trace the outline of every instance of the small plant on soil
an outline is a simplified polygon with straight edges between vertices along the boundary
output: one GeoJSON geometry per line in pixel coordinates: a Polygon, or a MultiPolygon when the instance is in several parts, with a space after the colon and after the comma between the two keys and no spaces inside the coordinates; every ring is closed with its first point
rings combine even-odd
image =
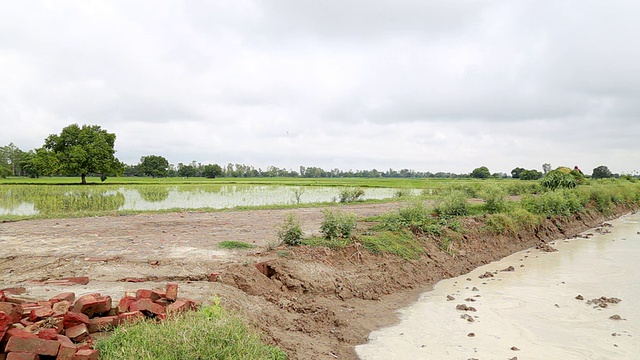
{"type": "Polygon", "coordinates": [[[346,239],[351,237],[356,227],[357,223],[355,214],[346,214],[339,211],[333,212],[328,210],[324,210],[324,219],[321,225],[321,232],[326,239],[330,239],[341,238],[346,239]]]}
{"type": "Polygon", "coordinates": [[[491,186],[486,188],[480,192],[480,196],[484,201],[484,210],[490,214],[503,212],[507,209],[506,194],[505,190],[503,188],[496,186],[491,186]]]}
{"type": "Polygon", "coordinates": [[[302,195],[306,192],[306,189],[301,187],[297,187],[292,190],[294,198],[296,204],[300,204],[302,195]]]}
{"type": "Polygon", "coordinates": [[[469,207],[467,195],[463,192],[459,190],[453,190],[447,195],[442,198],[435,210],[440,217],[447,218],[458,216],[464,216],[469,214],[469,207]]]}
{"type": "Polygon", "coordinates": [[[223,241],[218,244],[219,249],[220,248],[225,249],[246,249],[253,248],[256,246],[255,245],[239,241],[223,241]]]}
{"type": "Polygon", "coordinates": [[[290,213],[286,218],[284,222],[278,232],[278,238],[287,245],[294,246],[300,245],[302,241],[303,233],[299,221],[290,213]]]}

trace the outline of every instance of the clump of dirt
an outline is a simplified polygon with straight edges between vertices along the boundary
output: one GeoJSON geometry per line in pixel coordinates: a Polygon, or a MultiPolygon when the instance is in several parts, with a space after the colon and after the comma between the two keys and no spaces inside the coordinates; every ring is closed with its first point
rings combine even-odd
{"type": "Polygon", "coordinates": [[[588,300],[586,304],[588,305],[592,305],[597,308],[607,308],[609,304],[616,304],[622,301],[621,299],[613,297],[609,298],[602,296],[603,297],[592,299],[593,300],[588,300]]]}

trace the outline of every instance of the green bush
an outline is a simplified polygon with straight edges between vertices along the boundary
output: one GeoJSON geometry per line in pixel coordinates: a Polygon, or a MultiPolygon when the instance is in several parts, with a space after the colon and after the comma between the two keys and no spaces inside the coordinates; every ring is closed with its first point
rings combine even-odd
{"type": "Polygon", "coordinates": [[[492,214],[486,217],[485,222],[485,229],[489,231],[492,235],[499,235],[516,234],[518,231],[518,227],[516,222],[513,217],[512,217],[507,214],[501,213],[499,214],[492,214]]]}
{"type": "Polygon", "coordinates": [[[341,238],[345,239],[350,238],[356,227],[357,223],[355,214],[346,214],[340,211],[333,212],[328,210],[324,210],[324,219],[321,225],[321,233],[324,235],[325,239],[330,239],[341,238]]]}
{"type": "Polygon", "coordinates": [[[100,352],[100,360],[131,360],[148,359],[161,360],[192,359],[261,359],[284,360],[288,357],[283,351],[276,347],[262,343],[259,335],[252,331],[242,319],[228,312],[217,303],[206,307],[196,312],[188,312],[170,316],[160,323],[148,320],[122,325],[116,328],[111,336],[97,342],[96,347],[100,352]]]}
{"type": "Polygon", "coordinates": [[[506,193],[501,187],[497,186],[486,187],[480,194],[480,198],[484,199],[484,210],[490,213],[497,213],[505,211],[507,208],[506,193]]]}
{"type": "Polygon", "coordinates": [[[558,170],[551,171],[542,179],[541,184],[544,187],[551,190],[575,188],[578,184],[578,182],[574,176],[570,172],[568,173],[558,170]]]}
{"type": "Polygon", "coordinates": [[[448,218],[456,216],[464,216],[469,214],[469,208],[468,199],[466,195],[462,191],[456,190],[452,190],[449,194],[444,196],[440,201],[435,209],[435,210],[439,217],[448,218]]]}
{"type": "Polygon", "coordinates": [[[240,241],[223,241],[218,244],[219,249],[220,248],[225,249],[246,249],[253,248],[256,246],[255,245],[247,243],[240,241]]]}
{"type": "Polygon", "coordinates": [[[300,245],[302,241],[303,232],[301,228],[298,220],[291,214],[289,214],[280,228],[278,232],[278,238],[287,245],[294,246],[300,245]]]}
{"type": "Polygon", "coordinates": [[[583,206],[575,192],[567,190],[557,190],[553,191],[547,192],[537,197],[529,196],[523,198],[522,203],[526,210],[534,214],[542,215],[547,217],[556,216],[569,216],[582,210],[583,206]]]}
{"type": "Polygon", "coordinates": [[[359,200],[363,197],[365,193],[363,189],[358,187],[356,188],[344,188],[340,190],[339,198],[341,203],[354,202],[359,200]]]}

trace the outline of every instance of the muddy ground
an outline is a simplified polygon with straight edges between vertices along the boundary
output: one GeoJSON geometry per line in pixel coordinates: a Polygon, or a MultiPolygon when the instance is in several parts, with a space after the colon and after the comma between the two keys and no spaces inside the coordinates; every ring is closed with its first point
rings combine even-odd
{"type": "MultiPolygon", "coordinates": [[[[572,237],[607,220],[595,212],[568,220],[548,221],[537,229],[511,236],[491,236],[482,230],[482,218],[463,220],[464,233],[452,233],[453,245],[447,252],[440,250],[437,239],[423,236],[428,255],[411,262],[391,256],[374,255],[357,245],[341,250],[331,250],[322,248],[273,246],[277,243],[277,228],[288,214],[295,213],[307,235],[318,233],[323,216],[321,207],[290,210],[262,210],[197,213],[192,212],[125,216],[23,221],[0,224],[0,288],[23,286],[28,291],[20,296],[29,299],[48,298],[61,291],[73,291],[79,295],[96,292],[118,299],[129,289],[163,287],[168,280],[180,283],[180,295],[205,302],[217,296],[226,305],[240,312],[265,335],[266,340],[279,346],[293,359],[356,359],[354,346],[365,342],[371,330],[396,322],[395,311],[416,300],[419,294],[442,278],[456,276],[515,252],[555,239],[572,237]],[[64,286],[45,285],[42,281],[86,275],[91,281],[86,285],[64,286]],[[253,250],[222,250],[216,244],[227,239],[256,244],[253,250]],[[258,270],[256,263],[264,263],[265,275],[258,270]]],[[[343,205],[341,210],[363,218],[396,210],[402,203],[343,205]]],[[[611,218],[631,211],[623,208],[616,210],[611,218]]]]}

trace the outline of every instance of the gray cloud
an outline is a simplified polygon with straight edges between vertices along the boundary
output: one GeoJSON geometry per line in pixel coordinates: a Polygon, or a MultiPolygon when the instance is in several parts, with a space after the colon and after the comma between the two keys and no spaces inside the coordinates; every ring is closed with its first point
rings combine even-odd
{"type": "Polygon", "coordinates": [[[640,109],[637,100],[640,91],[639,52],[633,40],[640,29],[640,4],[633,1],[509,1],[345,1],[341,2],[259,1],[210,2],[206,1],[52,1],[3,2],[0,18],[0,145],[13,142],[25,150],[40,146],[46,136],[71,123],[96,123],[117,134],[118,157],[133,164],[143,155],[160,154],[175,162],[243,162],[264,168],[268,165],[296,168],[300,165],[334,168],[413,168],[418,170],[468,172],[481,164],[506,173],[516,166],[539,168],[544,161],[557,165],[578,164],[588,170],[606,163],[616,173],[637,170],[640,154],[636,139],[640,109]]]}

